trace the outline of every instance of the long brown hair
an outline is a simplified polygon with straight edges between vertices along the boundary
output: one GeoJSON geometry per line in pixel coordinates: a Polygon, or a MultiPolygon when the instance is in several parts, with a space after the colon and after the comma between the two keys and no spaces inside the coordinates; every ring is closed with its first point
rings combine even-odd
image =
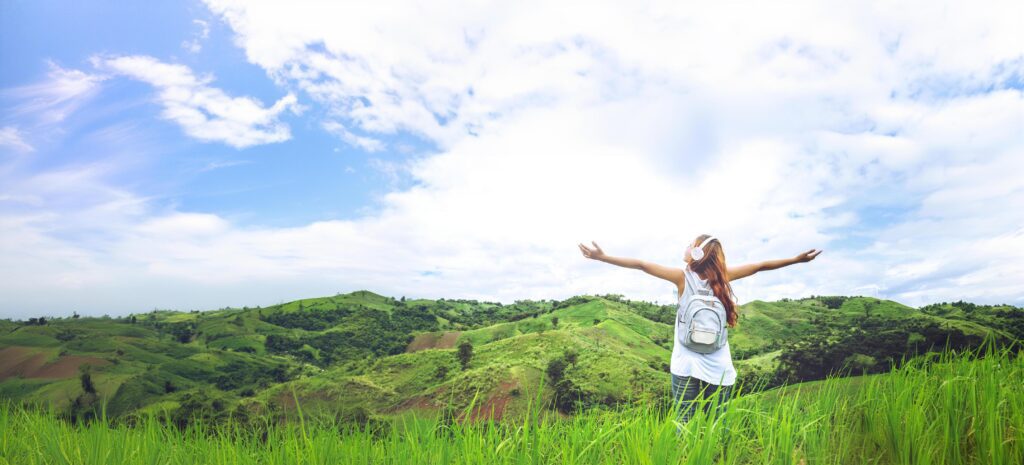
{"type": "MultiPolygon", "coordinates": [[[[720,241],[716,239],[709,244],[705,244],[704,249],[705,253],[701,260],[692,260],[689,264],[690,269],[696,272],[707,280],[716,297],[724,304],[727,316],[727,323],[729,327],[735,327],[737,323],[738,313],[734,302],[732,298],[733,292],[727,277],[725,255],[720,241]]],[[[706,233],[697,237],[694,246],[695,247],[709,237],[706,233]]]]}

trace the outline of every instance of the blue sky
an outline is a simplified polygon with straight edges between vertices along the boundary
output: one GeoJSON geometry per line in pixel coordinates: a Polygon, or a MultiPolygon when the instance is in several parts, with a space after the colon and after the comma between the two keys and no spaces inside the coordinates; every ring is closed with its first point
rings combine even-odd
{"type": "MultiPolygon", "coordinates": [[[[103,159],[112,150],[145,152],[132,162],[138,164],[123,180],[160,203],[191,211],[212,212],[228,216],[242,224],[293,226],[318,220],[353,218],[387,188],[388,177],[370,167],[368,157],[317,127],[317,108],[311,108],[307,116],[285,115],[280,120],[289,126],[292,137],[287,142],[238,149],[224,144],[198,142],[183,136],[181,128],[159,120],[160,107],[152,102],[153,88],[139,81],[110,78],[91,100],[87,112],[77,112],[63,122],[66,133],[57,140],[41,143],[37,150],[48,150],[48,157],[38,157],[33,169],[42,170],[103,159]],[[124,128],[126,133],[102,147],[92,135],[107,128],[124,128]]],[[[198,73],[213,75],[215,86],[268,103],[285,96],[260,67],[247,63],[244,52],[231,44],[231,32],[199,2],[152,2],[133,4],[118,2],[77,3],[73,2],[16,2],[5,5],[0,43],[0,66],[9,71],[0,76],[0,84],[5,90],[36,83],[55,66],[67,69],[90,69],[89,58],[99,55],[148,55],[190,67],[198,73]],[[191,54],[182,43],[196,41],[202,50],[191,54]],[[60,30],[62,34],[41,34],[46,30],[60,30]]],[[[394,139],[414,152],[429,150],[432,143],[402,134],[394,139]]],[[[376,158],[390,162],[407,156],[401,153],[377,153],[376,158]]],[[[17,98],[7,97],[5,104],[17,106],[17,98]]],[[[8,118],[8,123],[18,123],[18,118],[8,118]]]]}
{"type": "Polygon", "coordinates": [[[675,293],[672,285],[637,272],[583,260],[574,244],[595,239],[608,252],[678,266],[688,239],[706,231],[723,238],[730,263],[782,258],[814,247],[826,250],[817,261],[737,282],[740,301],[823,294],[867,294],[915,305],[947,300],[1024,304],[1024,121],[1022,99],[1024,38],[1012,19],[1024,13],[1013,1],[978,12],[962,2],[908,9],[808,2],[775,9],[754,5],[741,9],[668,3],[505,6],[386,4],[206,2],[4,2],[0,9],[0,166],[0,316],[125,313],[155,308],[198,309],[253,305],[364,289],[395,296],[456,297],[506,301],[610,292],[668,304],[675,293]]]}

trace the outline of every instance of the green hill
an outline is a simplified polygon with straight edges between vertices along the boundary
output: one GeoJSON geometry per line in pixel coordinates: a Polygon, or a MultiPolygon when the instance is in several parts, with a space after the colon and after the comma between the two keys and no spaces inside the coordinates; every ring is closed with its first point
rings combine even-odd
{"type": "MultiPolygon", "coordinates": [[[[186,421],[196,415],[290,415],[297,399],[310,414],[344,418],[437,413],[448,407],[463,408],[478,399],[473,415],[518,416],[524,412],[531,393],[544,386],[544,400],[566,414],[576,407],[597,409],[666,398],[675,307],[624,300],[618,295],[573,297],[564,301],[518,301],[510,305],[470,300],[396,299],[365,291],[308,299],[262,308],[231,308],[202,312],[153,311],[120,318],[59,318],[0,321],[0,397],[17,401],[49,403],[73,415],[87,415],[103,403],[113,417],[162,409],[186,421]],[[464,367],[458,356],[459,346],[468,343],[473,352],[464,367]]],[[[739,326],[729,330],[730,345],[738,372],[747,390],[838,375],[885,372],[903,359],[945,347],[976,347],[987,337],[1002,344],[1022,338],[1024,311],[1010,306],[980,306],[961,302],[913,308],[890,301],[861,297],[818,297],[793,301],[753,302],[741,306],[739,326]]]]}
{"type": "MultiPolygon", "coordinates": [[[[554,421],[553,412],[534,402],[519,422],[470,421],[467,416],[405,417],[389,420],[362,417],[356,424],[305,415],[288,422],[267,422],[265,418],[237,417],[213,426],[209,418],[183,426],[165,423],[160,415],[146,415],[133,425],[96,421],[70,425],[49,413],[0,400],[0,427],[4,432],[2,463],[93,463],[116,464],[157,463],[461,463],[517,464],[524,463],[597,464],[791,464],[1018,464],[1024,462],[1024,390],[1024,360],[1005,348],[994,352],[987,347],[980,351],[945,352],[918,357],[887,373],[812,381],[750,394],[739,392],[716,419],[698,408],[689,423],[676,423],[678,411],[660,402],[579,411],[568,421],[554,421]]],[[[367,385],[363,382],[324,384],[342,394],[367,385]]],[[[400,355],[396,368],[411,360],[400,355]]]]}

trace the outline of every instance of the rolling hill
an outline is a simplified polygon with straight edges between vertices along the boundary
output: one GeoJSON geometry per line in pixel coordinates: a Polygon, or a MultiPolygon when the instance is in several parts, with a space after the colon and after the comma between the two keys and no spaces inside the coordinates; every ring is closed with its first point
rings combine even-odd
{"type": "MultiPolygon", "coordinates": [[[[617,295],[579,296],[562,301],[518,301],[510,305],[469,300],[397,299],[362,290],[352,293],[290,302],[263,308],[230,308],[201,312],[152,311],[121,318],[34,318],[24,321],[0,320],[0,397],[27,403],[48,403],[73,415],[87,415],[103,404],[111,417],[125,417],[135,412],[165,411],[184,423],[199,414],[210,418],[289,415],[298,398],[306,414],[345,419],[444,412],[448,406],[460,409],[474,402],[473,417],[519,415],[538,388],[545,400],[569,399],[556,404],[563,416],[575,407],[592,408],[639,402],[665,402],[675,307],[626,300],[617,295]],[[464,366],[459,357],[461,344],[472,346],[464,366]]],[[[755,301],[741,306],[739,326],[730,330],[730,344],[741,381],[751,389],[822,378],[838,370],[846,374],[880,373],[899,363],[901,359],[945,347],[975,347],[986,337],[1005,344],[1024,336],[1024,310],[1008,306],[981,306],[960,302],[913,308],[891,301],[862,297],[816,297],[774,302],[755,301]]]]}

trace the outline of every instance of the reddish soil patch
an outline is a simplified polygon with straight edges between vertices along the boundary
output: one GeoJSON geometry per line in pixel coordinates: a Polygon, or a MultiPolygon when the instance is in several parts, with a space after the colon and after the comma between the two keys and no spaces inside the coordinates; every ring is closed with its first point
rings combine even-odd
{"type": "Polygon", "coordinates": [[[45,363],[47,357],[45,353],[41,353],[26,347],[11,346],[0,350],[0,381],[17,376],[24,376],[24,374],[33,372],[45,363]]]}
{"type": "Polygon", "coordinates": [[[396,413],[405,410],[413,409],[439,411],[444,407],[446,396],[449,386],[441,386],[427,393],[410,397],[395,405],[382,410],[387,413],[396,413]]]}
{"type": "Polygon", "coordinates": [[[54,362],[44,366],[30,376],[36,378],[69,378],[77,375],[80,366],[87,364],[96,367],[110,364],[109,361],[95,357],[71,355],[67,355],[59,358],[54,362]]]}
{"type": "Polygon", "coordinates": [[[386,412],[391,413],[410,409],[425,410],[436,410],[439,408],[434,405],[430,396],[422,395],[418,395],[407,399],[396,405],[385,410],[386,412]]]}
{"type": "Polygon", "coordinates": [[[409,344],[406,349],[406,352],[413,352],[430,348],[432,348],[439,338],[438,333],[426,333],[415,336],[413,340],[409,344]]]}
{"type": "MultiPolygon", "coordinates": [[[[503,417],[508,403],[512,400],[511,390],[518,386],[518,382],[514,380],[507,380],[502,382],[483,400],[478,402],[468,416],[470,423],[489,418],[497,421],[503,417]]],[[[443,398],[444,387],[428,394],[413,396],[384,411],[388,413],[394,413],[411,409],[439,411],[442,407],[436,404],[438,398],[443,398]]],[[[455,420],[461,423],[467,420],[464,409],[459,409],[455,414],[455,420]]]]}
{"type": "MultiPolygon", "coordinates": [[[[470,413],[469,420],[472,422],[483,419],[491,419],[495,421],[501,420],[505,412],[507,405],[512,399],[511,391],[518,386],[517,380],[505,380],[499,384],[492,394],[482,403],[474,407],[470,413]]],[[[459,414],[460,420],[463,415],[459,414]]]]}
{"type": "Polygon", "coordinates": [[[49,355],[45,352],[41,352],[30,348],[14,346],[0,349],[0,382],[12,377],[33,378],[49,378],[56,379],[72,377],[76,375],[80,366],[86,364],[97,366],[109,365],[109,361],[95,357],[72,355],[65,355],[50,363],[46,363],[49,355]]]}
{"type": "Polygon", "coordinates": [[[454,347],[456,341],[461,333],[457,331],[447,331],[440,333],[436,332],[417,335],[407,347],[405,352],[413,352],[426,349],[435,348],[445,349],[454,347]]]}
{"type": "Polygon", "coordinates": [[[437,343],[435,347],[436,348],[446,349],[455,347],[455,343],[462,332],[454,331],[452,332],[445,332],[437,343]]]}

